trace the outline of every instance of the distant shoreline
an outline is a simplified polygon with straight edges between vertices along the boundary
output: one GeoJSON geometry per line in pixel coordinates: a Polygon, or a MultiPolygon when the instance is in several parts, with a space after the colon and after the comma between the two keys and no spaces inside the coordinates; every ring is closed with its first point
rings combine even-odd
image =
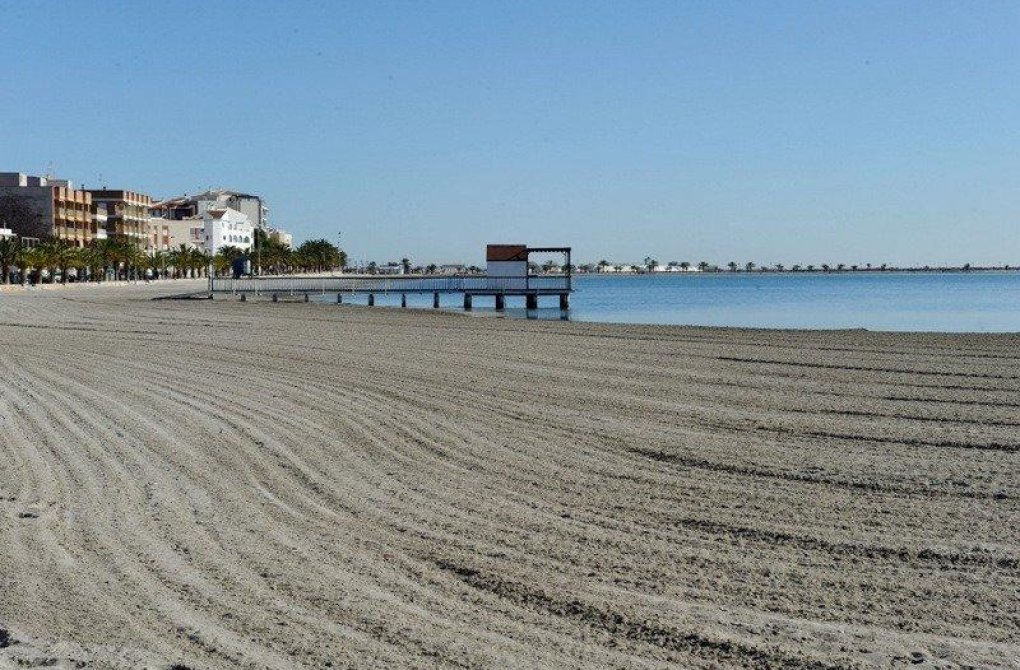
{"type": "MultiPolygon", "coordinates": [[[[873,274],[970,274],[1013,273],[1020,272],[1020,267],[1006,266],[1002,267],[985,267],[965,269],[956,267],[936,268],[902,268],[843,270],[830,269],[796,270],[755,269],[749,271],[744,269],[732,270],[726,269],[712,270],[664,271],[574,272],[572,276],[598,276],[602,277],[625,276],[722,275],[848,275],[873,274]]],[[[540,273],[544,276],[556,276],[562,273],[540,273]]]]}

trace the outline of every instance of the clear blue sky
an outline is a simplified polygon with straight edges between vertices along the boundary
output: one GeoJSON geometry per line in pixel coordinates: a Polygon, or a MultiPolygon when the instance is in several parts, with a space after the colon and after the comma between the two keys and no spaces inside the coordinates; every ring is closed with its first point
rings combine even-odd
{"type": "Polygon", "coordinates": [[[45,3],[0,0],[0,169],[42,173],[52,161],[56,174],[94,187],[100,172],[107,184],[166,196],[219,186],[261,193],[272,207],[272,222],[304,238],[342,234],[351,254],[384,262],[407,255],[418,262],[480,261],[485,242],[572,244],[580,260],[671,260],[774,263],[1020,263],[1020,2],[612,2],[88,2],[45,3]]]}

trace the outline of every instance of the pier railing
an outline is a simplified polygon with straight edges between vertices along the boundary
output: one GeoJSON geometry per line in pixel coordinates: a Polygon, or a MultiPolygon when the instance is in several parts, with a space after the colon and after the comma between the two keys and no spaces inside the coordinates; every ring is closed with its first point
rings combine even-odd
{"type": "Polygon", "coordinates": [[[347,277],[341,276],[296,276],[233,278],[210,278],[210,291],[220,293],[404,293],[460,293],[490,295],[501,294],[559,294],[572,291],[570,275],[556,276],[501,277],[477,276],[425,276],[347,277]]]}

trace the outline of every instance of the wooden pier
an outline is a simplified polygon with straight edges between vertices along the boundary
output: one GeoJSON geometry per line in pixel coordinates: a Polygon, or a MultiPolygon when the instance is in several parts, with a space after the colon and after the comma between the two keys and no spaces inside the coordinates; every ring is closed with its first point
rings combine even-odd
{"type": "Polygon", "coordinates": [[[291,276],[242,278],[210,278],[208,291],[210,297],[229,295],[244,300],[249,296],[265,296],[275,300],[285,296],[335,295],[338,304],[355,295],[367,296],[367,304],[373,307],[377,296],[401,295],[401,306],[406,307],[408,294],[432,295],[432,307],[438,309],[443,305],[442,296],[461,295],[463,308],[469,311],[475,306],[477,298],[491,298],[497,311],[505,310],[507,297],[523,297],[526,309],[538,309],[541,299],[555,298],[561,310],[569,310],[569,295],[573,291],[570,273],[559,276],[495,277],[474,275],[470,276],[413,276],[367,277],[336,276],[314,277],[291,276]]]}
{"type": "Polygon", "coordinates": [[[464,310],[471,311],[476,297],[492,297],[496,311],[505,310],[507,297],[523,297],[526,310],[538,309],[540,297],[556,297],[561,310],[568,310],[572,284],[571,247],[529,247],[519,244],[496,244],[486,246],[487,271],[485,275],[449,276],[321,276],[317,277],[293,276],[234,278],[210,278],[208,292],[211,299],[217,294],[231,294],[245,300],[247,295],[269,295],[275,303],[280,295],[303,296],[306,302],[311,294],[335,294],[337,304],[342,304],[345,295],[367,295],[367,306],[374,306],[377,295],[401,295],[401,307],[407,307],[407,294],[433,294],[432,307],[440,308],[442,294],[462,294],[464,310]],[[563,254],[565,259],[564,272],[559,275],[535,275],[530,272],[528,259],[531,253],[548,253],[563,254]]]}

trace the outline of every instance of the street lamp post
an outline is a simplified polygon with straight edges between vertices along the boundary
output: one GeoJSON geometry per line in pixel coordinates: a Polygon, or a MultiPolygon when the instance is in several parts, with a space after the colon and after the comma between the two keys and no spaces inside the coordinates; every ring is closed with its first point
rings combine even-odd
{"type": "Polygon", "coordinates": [[[338,243],[337,248],[338,251],[337,262],[339,266],[339,271],[342,276],[343,271],[342,260],[342,241],[342,231],[338,231],[337,235],[338,239],[338,243]]]}

